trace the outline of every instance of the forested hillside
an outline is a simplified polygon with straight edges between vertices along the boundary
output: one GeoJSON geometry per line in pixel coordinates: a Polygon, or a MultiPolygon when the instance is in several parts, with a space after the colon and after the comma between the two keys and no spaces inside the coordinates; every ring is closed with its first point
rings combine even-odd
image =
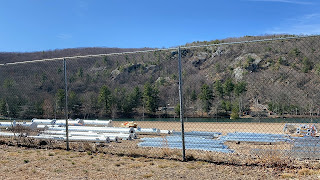
{"type": "MultiPolygon", "coordinates": [[[[318,116],[320,106],[319,99],[320,49],[319,36],[262,41],[257,41],[238,43],[229,43],[235,41],[266,39],[274,38],[277,36],[247,37],[205,42],[195,42],[188,44],[182,49],[183,83],[185,114],[189,117],[228,117],[237,118],[241,117],[318,116]],[[207,45],[215,44],[211,46],[191,47],[197,45],[207,45]]],[[[69,111],[72,118],[80,118],[133,117],[137,118],[148,117],[171,117],[179,115],[178,76],[178,55],[177,50],[155,50],[155,51],[113,55],[100,57],[92,57],[77,59],[67,59],[67,69],[69,93],[68,100],[69,111]]],[[[63,62],[58,61],[51,61],[0,66],[0,115],[18,118],[62,118],[64,110],[64,89],[63,62]]],[[[14,62],[47,58],[94,54],[104,54],[148,49],[86,48],[71,49],[28,53],[0,53],[0,63],[14,62]]]]}

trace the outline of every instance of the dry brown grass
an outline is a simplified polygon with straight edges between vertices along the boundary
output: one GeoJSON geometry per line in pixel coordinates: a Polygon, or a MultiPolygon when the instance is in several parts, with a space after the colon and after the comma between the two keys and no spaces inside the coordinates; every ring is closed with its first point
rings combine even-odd
{"type": "MultiPolygon", "coordinates": [[[[229,154],[221,153],[190,150],[187,151],[187,160],[205,161],[218,164],[245,165],[255,165],[272,167],[287,166],[292,166],[294,161],[292,161],[286,157],[281,156],[281,154],[277,154],[277,151],[270,151],[270,153],[263,153],[259,156],[252,156],[247,149],[252,148],[253,144],[241,144],[239,145],[234,143],[227,145],[232,149],[239,148],[235,151],[238,153],[229,154]]],[[[72,151],[86,152],[88,156],[97,153],[110,154],[114,154],[120,156],[125,156],[138,158],[142,157],[146,157],[160,159],[164,158],[167,159],[182,160],[181,151],[177,149],[161,148],[142,148],[137,146],[137,141],[124,141],[121,143],[113,143],[102,145],[97,145],[94,143],[71,143],[70,146],[72,151]]],[[[56,142],[56,144],[52,143],[46,146],[38,146],[41,148],[50,149],[54,149],[54,151],[47,155],[48,157],[53,156],[57,156],[57,153],[61,153],[59,149],[66,145],[62,142],[56,142]]],[[[269,148],[274,147],[273,145],[259,145],[260,148],[269,148]]],[[[11,156],[16,156],[18,152],[11,152],[11,156]]],[[[70,152],[66,151],[62,151],[67,155],[69,156],[70,152]]],[[[75,158],[73,154],[69,158],[75,158]]],[[[14,143],[14,140],[9,140],[14,143]]],[[[256,148],[256,145],[253,146],[256,148]]]]}
{"type": "Polygon", "coordinates": [[[296,178],[296,175],[292,173],[283,173],[283,175],[282,173],[280,177],[284,179],[291,179],[296,178]]]}
{"type": "MultiPolygon", "coordinates": [[[[113,179],[141,179],[145,178],[156,179],[197,179],[201,176],[201,179],[232,179],[236,177],[240,179],[277,179],[280,177],[287,179],[293,177],[306,177],[310,178],[318,176],[319,170],[307,168],[303,169],[297,169],[296,173],[290,172],[290,168],[286,170],[286,168],[280,170],[261,166],[244,166],[214,163],[202,161],[197,161],[183,162],[174,160],[154,158],[141,157],[136,157],[124,155],[120,156],[107,153],[92,152],[90,155],[86,152],[68,151],[56,149],[33,149],[21,147],[1,145],[0,150],[1,158],[1,162],[0,170],[7,173],[0,175],[2,179],[48,179],[56,177],[60,179],[104,179],[107,177],[113,179]],[[48,155],[53,153],[53,156],[48,155]]],[[[212,158],[215,157],[211,154],[207,155],[212,158]]]]}
{"type": "Polygon", "coordinates": [[[152,173],[148,173],[141,176],[144,178],[150,178],[154,175],[152,173]]]}
{"type": "Polygon", "coordinates": [[[142,163],[133,163],[129,165],[129,168],[140,168],[146,166],[146,164],[142,163]]]}
{"type": "Polygon", "coordinates": [[[162,161],[161,163],[161,160],[159,165],[158,163],[158,167],[161,168],[174,168],[178,166],[178,164],[176,163],[167,163],[167,161],[162,161]]]}
{"type": "Polygon", "coordinates": [[[303,168],[299,170],[298,173],[298,174],[303,176],[307,176],[319,173],[318,171],[315,171],[311,169],[307,168],[303,168]]]}
{"type": "MultiPolygon", "coordinates": [[[[71,168],[78,168],[81,166],[88,167],[87,162],[95,162],[90,164],[90,168],[95,169],[94,171],[101,174],[105,169],[102,165],[105,161],[113,168],[125,168],[133,170],[152,168],[158,171],[176,169],[181,169],[193,171],[205,168],[213,165],[227,167],[224,173],[228,173],[229,168],[233,169],[236,167],[245,167],[250,169],[259,168],[269,168],[278,170],[289,169],[297,169],[295,173],[289,172],[289,174],[279,173],[279,176],[285,178],[291,173],[296,176],[317,176],[320,165],[319,161],[299,161],[289,158],[280,151],[291,147],[287,144],[271,144],[243,143],[239,144],[230,142],[226,143],[230,149],[234,149],[235,153],[230,154],[192,150],[187,150],[187,159],[192,162],[185,164],[181,164],[182,156],[181,150],[168,148],[166,139],[163,140],[164,148],[150,148],[152,147],[142,148],[137,146],[139,140],[129,141],[122,141],[122,143],[97,144],[93,143],[80,143],[70,142],[71,151],[65,151],[65,143],[57,141],[49,141],[44,145],[39,145],[42,143],[37,140],[29,140],[25,138],[1,138],[0,143],[2,146],[15,148],[19,146],[16,151],[9,151],[6,147],[1,151],[11,158],[25,156],[18,164],[32,164],[37,161],[39,167],[43,163],[50,163],[56,160],[62,162],[67,162],[65,165],[71,168]],[[263,153],[252,153],[251,149],[261,149],[263,153]],[[312,173],[308,171],[300,168],[312,169],[312,173]],[[37,159],[27,158],[36,155],[37,159]],[[22,148],[29,148],[30,150],[25,150],[22,148]],[[34,148],[41,148],[36,150],[34,148]]],[[[145,173],[138,176],[141,178],[150,178],[159,179],[158,173],[145,173]]],[[[213,131],[233,125],[229,123],[220,124],[214,123],[215,127],[213,131]]],[[[65,174],[65,168],[51,168],[50,170],[60,174],[65,174]]],[[[267,127],[273,127],[274,134],[279,131],[280,125],[270,123],[267,127]]],[[[247,130],[253,128],[253,124],[248,126],[238,123],[242,129],[247,130]]],[[[6,158],[0,160],[0,164],[7,164],[11,160],[6,158]]],[[[81,169],[83,175],[89,176],[91,171],[81,169]]],[[[35,168],[31,168],[29,173],[39,173],[39,169],[35,168]]],[[[208,128],[214,128],[210,123],[199,124],[208,128]]],[[[17,168],[22,171],[27,170],[22,165],[17,168]]],[[[117,174],[109,176],[118,178],[117,174]]],[[[174,129],[172,128],[165,128],[164,124],[162,129],[174,129]]],[[[237,174],[244,175],[241,171],[237,174]]],[[[150,123],[151,127],[156,124],[150,123]]],[[[195,131],[200,129],[191,129],[195,131]]]]}
{"type": "Polygon", "coordinates": [[[269,150],[271,151],[263,151],[263,153],[259,153],[261,154],[256,158],[254,162],[257,164],[260,164],[265,166],[276,167],[286,166],[294,164],[292,160],[288,157],[283,155],[280,151],[275,151],[269,150]]]}

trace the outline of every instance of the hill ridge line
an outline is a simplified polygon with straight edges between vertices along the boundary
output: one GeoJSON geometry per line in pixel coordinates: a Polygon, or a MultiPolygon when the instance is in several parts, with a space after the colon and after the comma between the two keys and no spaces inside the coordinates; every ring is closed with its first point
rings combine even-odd
{"type": "MultiPolygon", "coordinates": [[[[107,56],[118,55],[131,54],[149,52],[161,51],[176,50],[178,47],[174,48],[170,48],[156,49],[140,51],[132,51],[117,53],[99,54],[87,55],[77,56],[73,56],[54,58],[40,59],[34,60],[30,60],[17,62],[5,63],[0,64],[0,66],[13,65],[29,63],[33,63],[47,61],[53,61],[67,59],[75,59],[93,57],[107,56]]],[[[218,46],[225,45],[239,44],[246,43],[263,42],[268,41],[285,40],[292,39],[296,39],[312,37],[316,37],[320,36],[320,35],[303,35],[299,36],[287,37],[273,38],[257,40],[242,41],[225,43],[211,44],[204,45],[186,46],[180,46],[181,49],[197,48],[202,47],[218,46]]]]}

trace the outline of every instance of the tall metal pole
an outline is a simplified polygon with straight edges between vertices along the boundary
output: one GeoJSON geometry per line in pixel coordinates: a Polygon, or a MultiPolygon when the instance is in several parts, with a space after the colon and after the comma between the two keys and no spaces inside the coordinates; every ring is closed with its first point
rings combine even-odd
{"type": "Polygon", "coordinates": [[[182,70],[181,61],[181,50],[179,46],[178,50],[178,54],[179,68],[179,91],[180,107],[180,115],[181,129],[182,147],[182,151],[183,161],[186,161],[185,150],[185,142],[184,131],[184,127],[183,110],[183,104],[182,87],[182,72],[181,68],[182,70]]]}
{"type": "Polygon", "coordinates": [[[64,69],[64,73],[65,89],[65,111],[66,127],[66,146],[68,152],[69,150],[69,140],[68,133],[69,135],[68,130],[68,98],[67,83],[67,78],[66,63],[66,59],[63,60],[64,69]]]}

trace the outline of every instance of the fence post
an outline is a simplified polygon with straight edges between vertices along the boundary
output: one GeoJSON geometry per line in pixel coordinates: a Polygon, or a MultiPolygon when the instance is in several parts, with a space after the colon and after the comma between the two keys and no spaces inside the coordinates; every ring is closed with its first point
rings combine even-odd
{"type": "Polygon", "coordinates": [[[63,61],[64,69],[64,75],[65,91],[65,111],[66,127],[66,146],[68,152],[69,150],[69,140],[68,133],[69,135],[68,130],[68,98],[67,83],[67,79],[66,64],[66,60],[64,57],[63,61]]]}
{"type": "Polygon", "coordinates": [[[182,146],[182,151],[183,161],[186,161],[185,152],[185,142],[184,131],[184,127],[183,110],[183,104],[182,87],[182,72],[181,68],[182,70],[181,63],[181,50],[179,46],[178,50],[178,54],[179,68],[179,91],[180,107],[180,114],[181,130],[182,146]]]}

